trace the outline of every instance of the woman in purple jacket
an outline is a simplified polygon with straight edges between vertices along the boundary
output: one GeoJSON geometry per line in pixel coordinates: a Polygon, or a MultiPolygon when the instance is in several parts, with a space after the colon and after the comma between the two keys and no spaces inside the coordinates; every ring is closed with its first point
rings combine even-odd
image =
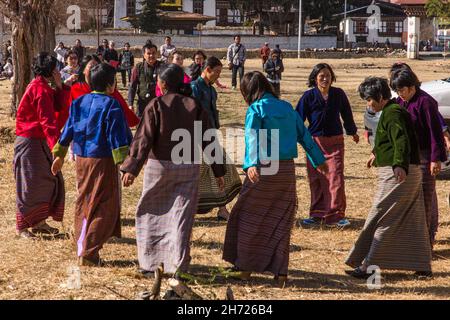
{"type": "Polygon", "coordinates": [[[390,83],[391,89],[399,95],[397,102],[408,110],[413,122],[419,143],[423,180],[422,182],[427,220],[431,244],[433,245],[438,228],[438,207],[436,189],[436,177],[439,173],[441,169],[441,163],[447,160],[447,156],[441,120],[436,100],[427,93],[420,89],[421,84],[416,74],[409,68],[399,68],[391,73],[390,83]]]}

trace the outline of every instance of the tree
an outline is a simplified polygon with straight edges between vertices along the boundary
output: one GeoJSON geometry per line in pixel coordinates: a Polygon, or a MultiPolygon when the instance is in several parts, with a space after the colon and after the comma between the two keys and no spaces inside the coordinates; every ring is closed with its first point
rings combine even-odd
{"type": "Polygon", "coordinates": [[[145,32],[150,33],[157,33],[161,26],[160,18],[159,18],[157,10],[157,5],[161,2],[156,0],[141,0],[142,7],[142,11],[133,18],[130,22],[134,29],[140,29],[145,32]]]}
{"type": "Polygon", "coordinates": [[[449,19],[450,17],[450,1],[448,0],[428,0],[426,4],[425,5],[426,10],[429,17],[435,17],[445,19],[449,19]]]}
{"type": "Polygon", "coordinates": [[[55,46],[55,16],[52,11],[55,4],[55,0],[0,0],[0,9],[5,17],[10,19],[11,23],[12,41],[12,53],[14,68],[14,81],[12,87],[11,116],[15,117],[18,105],[28,85],[32,78],[32,64],[33,58],[38,52],[43,51],[52,52],[55,46]]]}

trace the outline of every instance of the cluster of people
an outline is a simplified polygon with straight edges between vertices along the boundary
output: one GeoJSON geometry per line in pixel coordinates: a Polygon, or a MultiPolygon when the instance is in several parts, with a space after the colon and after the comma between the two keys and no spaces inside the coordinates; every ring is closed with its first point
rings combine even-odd
{"type": "MultiPolygon", "coordinates": [[[[17,235],[32,239],[38,234],[56,234],[60,232],[45,222],[50,216],[56,221],[63,221],[65,202],[65,185],[61,170],[70,148],[76,161],[77,197],[75,208],[75,240],[80,266],[101,265],[100,250],[110,237],[120,237],[121,185],[129,188],[144,169],[144,185],[136,212],[136,233],[140,273],[150,276],[162,262],[168,274],[188,271],[190,260],[190,241],[195,215],[219,208],[218,219],[227,220],[223,259],[231,264],[235,277],[246,281],[255,272],[272,272],[279,285],[284,286],[288,275],[290,238],[297,211],[297,189],[294,159],[298,157],[298,143],[305,149],[311,199],[309,217],[299,222],[307,226],[321,225],[347,227],[344,169],[344,132],[358,144],[359,138],[350,103],[344,91],[333,85],[337,79],[331,66],[322,62],[313,68],[308,81],[309,90],[301,97],[296,108],[280,98],[278,78],[267,77],[259,71],[244,73],[245,49],[237,36],[228,53],[228,62],[234,78],[241,74],[240,91],[248,107],[245,122],[245,156],[243,168],[246,174],[243,185],[235,166],[226,162],[226,152],[216,139],[184,144],[181,163],[173,158],[179,152],[178,141],[173,141],[173,133],[180,128],[194,137],[199,123],[203,132],[220,129],[216,85],[224,66],[217,57],[207,57],[203,51],[196,52],[188,72],[183,68],[184,56],[167,41],[161,50],[164,60],[159,60],[157,46],[149,42],[142,49],[144,60],[132,69],[127,103],[117,90],[114,46],[106,40],[96,55],[84,55],[75,76],[63,80],[66,67],[59,70],[59,60],[47,53],[39,53],[33,64],[34,79],[28,87],[17,111],[14,168],[17,190],[17,235]],[[211,159],[196,163],[211,146],[214,151],[211,159]],[[225,206],[240,194],[230,214],[225,206]],[[260,152],[275,143],[277,152],[260,152]],[[268,174],[266,170],[274,165],[279,169],[268,174]],[[137,94],[137,116],[132,110],[137,94]],[[269,131],[264,139],[259,133],[269,131]],[[137,126],[134,136],[130,130],[137,126]]],[[[395,64],[389,74],[389,80],[369,76],[359,87],[360,96],[374,112],[382,112],[375,134],[373,152],[367,165],[378,167],[378,190],[364,228],[346,262],[352,269],[347,273],[358,278],[366,278],[368,266],[376,265],[384,269],[414,270],[420,276],[430,276],[432,248],[437,230],[437,208],[435,179],[446,156],[445,137],[447,130],[433,98],[421,90],[419,80],[407,64],[395,64]],[[392,100],[391,89],[400,96],[392,100]]],[[[272,52],[263,65],[267,72],[280,72],[281,53],[272,52]]],[[[68,67],[73,68],[76,53],[67,53],[68,67]]]]}
{"type": "Polygon", "coordinates": [[[2,57],[0,63],[0,80],[8,80],[12,79],[14,75],[14,71],[12,55],[12,45],[10,40],[7,40],[4,45],[4,47],[2,53],[2,57]]]}

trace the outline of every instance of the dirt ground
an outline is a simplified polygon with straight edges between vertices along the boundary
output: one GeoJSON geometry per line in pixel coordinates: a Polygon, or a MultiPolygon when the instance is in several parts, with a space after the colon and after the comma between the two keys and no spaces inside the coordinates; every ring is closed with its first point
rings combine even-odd
{"type": "MultiPolygon", "coordinates": [[[[346,138],[346,169],[347,213],[352,225],[344,230],[330,229],[307,229],[294,227],[292,234],[290,262],[290,281],[285,289],[274,288],[271,274],[257,274],[250,282],[244,283],[216,275],[220,268],[230,266],[221,259],[226,224],[215,220],[215,212],[205,216],[197,216],[192,238],[192,262],[191,273],[199,278],[190,286],[206,299],[223,299],[229,285],[238,299],[450,299],[450,212],[447,200],[450,185],[450,181],[439,181],[437,186],[440,211],[440,226],[433,264],[435,276],[433,280],[416,280],[409,272],[383,272],[382,288],[378,290],[369,290],[365,282],[352,279],[345,275],[344,261],[362,227],[371,205],[376,183],[375,171],[365,169],[365,163],[371,148],[363,141],[357,146],[350,138],[346,138]]],[[[74,243],[70,236],[76,194],[73,163],[67,162],[63,172],[66,183],[66,213],[64,225],[51,223],[63,228],[67,234],[67,238],[47,239],[31,242],[15,238],[15,186],[12,172],[13,140],[3,134],[0,145],[0,233],[0,299],[134,299],[138,293],[151,288],[153,280],[143,279],[136,275],[137,264],[134,221],[134,215],[142,186],[142,174],[132,188],[123,190],[123,239],[112,239],[101,252],[107,266],[101,268],[81,268],[81,290],[71,290],[67,288],[68,271],[77,263],[74,243]]],[[[356,94],[357,85],[368,75],[387,76],[387,67],[400,59],[386,58],[380,59],[329,60],[337,75],[337,86],[345,89],[351,101],[358,127],[362,128],[364,104],[356,94]]],[[[313,66],[318,60],[298,60],[290,59],[285,61],[286,67],[282,89],[283,98],[295,105],[306,88],[306,80],[313,66]]],[[[219,93],[219,106],[223,128],[243,128],[246,106],[238,91],[225,90],[219,93]]],[[[450,76],[450,61],[429,60],[410,62],[423,82],[450,76]]],[[[297,181],[299,205],[297,218],[305,217],[308,211],[310,195],[307,182],[304,155],[301,150],[297,168],[297,181]]],[[[14,126],[14,122],[8,117],[9,83],[0,81],[0,126],[3,133],[14,126]]],[[[260,70],[260,60],[252,60],[247,63],[247,70],[260,70]]],[[[223,84],[230,85],[230,72],[225,69],[222,79],[223,84]]],[[[163,292],[168,285],[163,282],[163,292]]]]}

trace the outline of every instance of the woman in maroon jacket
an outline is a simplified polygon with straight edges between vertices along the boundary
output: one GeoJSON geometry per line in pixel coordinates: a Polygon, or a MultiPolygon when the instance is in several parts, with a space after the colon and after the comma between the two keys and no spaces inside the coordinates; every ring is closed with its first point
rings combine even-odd
{"type": "Polygon", "coordinates": [[[35,78],[28,86],[18,108],[16,122],[16,138],[14,150],[14,171],[16,183],[16,200],[17,208],[16,215],[17,223],[16,227],[18,235],[25,238],[33,238],[37,233],[52,234],[57,234],[60,230],[50,227],[45,220],[51,216],[55,221],[63,221],[65,198],[64,181],[61,172],[55,176],[51,175],[52,156],[50,151],[59,139],[60,132],[57,126],[55,111],[59,111],[64,105],[69,97],[70,88],[63,85],[60,74],[57,68],[57,59],[46,53],[41,53],[34,59],[33,68],[35,78]],[[54,84],[56,90],[49,85],[50,81],[54,84]]]}

